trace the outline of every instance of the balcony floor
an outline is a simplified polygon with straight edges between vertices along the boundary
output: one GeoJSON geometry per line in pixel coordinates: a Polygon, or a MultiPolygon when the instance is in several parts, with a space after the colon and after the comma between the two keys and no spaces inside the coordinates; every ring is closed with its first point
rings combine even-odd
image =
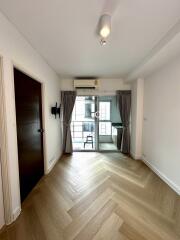
{"type": "MultiPolygon", "coordinates": [[[[84,146],[84,142],[73,142],[73,150],[77,151],[86,150],[93,150],[91,151],[95,150],[95,142],[93,147],[92,149],[92,144],[86,144],[85,149],[84,146]]],[[[111,151],[109,150],[116,151],[118,150],[115,144],[113,143],[100,143],[99,148],[99,149],[105,151],[103,150],[111,151]]]]}

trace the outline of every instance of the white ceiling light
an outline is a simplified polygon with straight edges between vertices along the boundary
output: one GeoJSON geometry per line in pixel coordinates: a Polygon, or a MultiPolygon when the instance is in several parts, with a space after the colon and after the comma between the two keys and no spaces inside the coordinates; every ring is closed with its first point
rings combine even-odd
{"type": "Polygon", "coordinates": [[[99,34],[101,37],[101,42],[100,40],[101,45],[106,45],[103,43],[106,43],[106,39],[109,35],[111,31],[111,16],[107,14],[105,14],[101,16],[99,22],[99,34]]]}

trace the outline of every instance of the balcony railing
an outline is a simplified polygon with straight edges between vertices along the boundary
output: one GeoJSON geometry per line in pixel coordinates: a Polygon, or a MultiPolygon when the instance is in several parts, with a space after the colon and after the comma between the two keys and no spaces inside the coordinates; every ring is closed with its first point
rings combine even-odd
{"type": "Polygon", "coordinates": [[[89,135],[93,136],[94,139],[95,137],[95,122],[91,121],[72,121],[71,124],[71,133],[73,141],[77,142],[81,142],[85,141],[87,136],[89,135]]]}

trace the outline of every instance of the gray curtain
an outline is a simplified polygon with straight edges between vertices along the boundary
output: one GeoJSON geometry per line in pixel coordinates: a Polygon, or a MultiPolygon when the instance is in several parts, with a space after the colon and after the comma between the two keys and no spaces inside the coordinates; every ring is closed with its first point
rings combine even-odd
{"type": "Polygon", "coordinates": [[[121,152],[126,154],[130,154],[130,121],[131,103],[131,91],[117,91],[117,102],[119,109],[120,114],[122,122],[123,129],[122,136],[121,148],[121,152]]]}
{"type": "Polygon", "coordinates": [[[71,118],[73,109],[75,102],[76,96],[76,92],[74,91],[62,91],[61,94],[61,106],[62,110],[63,128],[63,152],[66,153],[72,153],[73,150],[72,145],[71,129],[70,128],[71,122],[71,118]]]}

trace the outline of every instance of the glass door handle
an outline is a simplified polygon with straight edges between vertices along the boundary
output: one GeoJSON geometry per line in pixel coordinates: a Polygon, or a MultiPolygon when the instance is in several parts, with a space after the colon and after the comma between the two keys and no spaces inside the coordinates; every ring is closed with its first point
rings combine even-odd
{"type": "Polygon", "coordinates": [[[98,110],[96,113],[95,111],[95,118],[99,118],[100,114],[98,110]]]}

